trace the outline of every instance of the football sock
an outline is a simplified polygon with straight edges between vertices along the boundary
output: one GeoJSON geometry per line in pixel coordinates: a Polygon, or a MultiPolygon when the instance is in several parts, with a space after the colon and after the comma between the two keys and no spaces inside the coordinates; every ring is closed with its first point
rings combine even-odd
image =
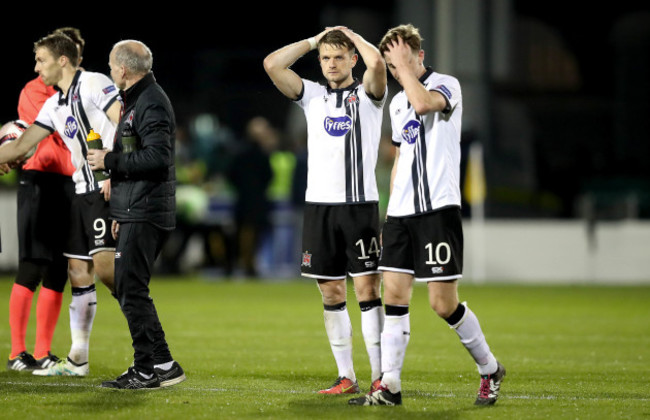
{"type": "Polygon", "coordinates": [[[41,286],[37,302],[36,311],[36,337],[34,353],[33,354],[36,359],[46,357],[51,349],[51,344],[53,336],[58,320],[62,303],[63,294],[41,286]]]}
{"type": "Polygon", "coordinates": [[[497,362],[488,345],[479,323],[478,319],[474,313],[464,304],[459,304],[455,312],[446,320],[451,328],[455,330],[461,342],[469,352],[475,361],[480,375],[487,375],[496,372],[497,368],[497,362]]]}
{"type": "Polygon", "coordinates": [[[325,327],[330,344],[338,369],[338,376],[347,378],[353,381],[357,381],[353,366],[352,349],[352,327],[345,301],[337,305],[324,305],[324,315],[325,327]]]}
{"type": "Polygon", "coordinates": [[[72,287],[72,300],[69,308],[70,318],[70,324],[72,343],[68,358],[78,365],[88,362],[89,352],[89,340],[96,311],[97,302],[95,284],[85,287],[72,287]]]}
{"type": "Polygon", "coordinates": [[[371,378],[373,381],[381,376],[381,333],[383,329],[385,315],[381,300],[380,298],[372,301],[359,302],[361,313],[361,327],[371,367],[371,378]]]}
{"type": "Polygon", "coordinates": [[[406,349],[410,338],[410,318],[408,306],[386,305],[386,313],[383,331],[381,335],[382,367],[382,383],[393,393],[401,392],[401,371],[403,366],[406,349]]]}
{"type": "Polygon", "coordinates": [[[10,297],[9,306],[9,322],[11,330],[11,352],[10,357],[13,358],[22,352],[26,350],[25,341],[26,332],[29,319],[34,292],[24,286],[14,283],[10,297]]]}

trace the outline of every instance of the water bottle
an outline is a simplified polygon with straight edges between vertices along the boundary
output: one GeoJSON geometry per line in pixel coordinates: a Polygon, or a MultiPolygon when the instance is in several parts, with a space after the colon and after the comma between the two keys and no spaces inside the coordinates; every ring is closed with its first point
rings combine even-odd
{"type": "MultiPolygon", "coordinates": [[[[97,149],[101,150],[103,147],[103,143],[100,135],[91,129],[87,137],[87,145],[88,149],[97,149]]],[[[95,179],[97,182],[102,181],[108,178],[108,177],[103,170],[95,170],[94,173],[95,179]]]]}
{"type": "Polygon", "coordinates": [[[122,149],[122,153],[130,153],[136,150],[136,145],[137,141],[132,129],[125,129],[122,134],[122,140],[121,138],[123,148],[122,149]]]}

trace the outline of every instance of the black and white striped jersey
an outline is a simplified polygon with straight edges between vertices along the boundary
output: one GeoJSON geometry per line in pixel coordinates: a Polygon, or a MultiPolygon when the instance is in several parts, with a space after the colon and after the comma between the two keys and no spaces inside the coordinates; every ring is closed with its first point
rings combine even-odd
{"type": "Polygon", "coordinates": [[[379,101],[370,97],[359,82],[355,81],[351,86],[340,89],[332,89],[314,82],[303,79],[303,93],[295,102],[303,108],[307,121],[308,141],[308,167],[307,186],[305,198],[307,202],[328,204],[376,202],[378,198],[375,170],[380,139],[384,105],[386,100],[387,92],[379,101]]]}
{"type": "Polygon", "coordinates": [[[452,76],[435,73],[430,68],[420,79],[428,91],[438,91],[446,98],[448,105],[445,110],[424,115],[418,115],[410,104],[404,90],[393,97],[389,107],[392,130],[392,141],[399,149],[399,157],[387,211],[388,216],[401,217],[425,213],[448,206],[461,206],[460,183],[460,149],[462,110],[462,97],[459,81],[452,76]]]}
{"type": "Polygon", "coordinates": [[[87,153],[87,136],[91,129],[101,135],[104,148],[112,150],[116,126],[107,116],[106,111],[119,97],[119,91],[110,78],[100,73],[81,71],[77,71],[66,96],[61,92],[57,92],[45,102],[34,123],[52,132],[57,131],[71,152],[71,157],[75,170],[72,177],[75,184],[75,193],[81,194],[98,190],[104,181],[97,182],[93,173],[86,159],[87,153]]]}

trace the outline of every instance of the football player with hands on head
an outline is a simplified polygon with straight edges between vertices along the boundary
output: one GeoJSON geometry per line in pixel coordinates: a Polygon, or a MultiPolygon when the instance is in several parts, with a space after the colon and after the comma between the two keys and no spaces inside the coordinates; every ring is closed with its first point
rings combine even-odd
{"type": "Polygon", "coordinates": [[[110,234],[109,208],[105,198],[110,190],[110,182],[91,170],[86,159],[88,134],[93,130],[100,135],[105,147],[111,148],[116,125],[119,120],[121,105],[118,99],[118,92],[111,80],[101,73],[83,71],[79,66],[79,49],[70,37],[62,33],[53,33],[34,43],[35,70],[46,86],[57,86],[58,92],[46,100],[32,125],[16,140],[0,148],[0,164],[10,162],[25,155],[40,142],[54,132],[58,133],[70,151],[74,171],[72,178],[75,184],[75,195],[71,206],[70,232],[65,253],[68,258],[68,271],[72,288],[72,301],[70,307],[70,321],[72,344],[67,359],[48,368],[34,371],[34,375],[55,376],[86,376],[88,372],[89,339],[97,305],[94,276],[99,277],[112,291],[115,242],[110,234]]]}
{"type": "Polygon", "coordinates": [[[391,190],[386,219],[382,232],[383,247],[379,265],[383,275],[386,318],[381,340],[382,352],[382,379],[379,389],[373,393],[348,401],[352,405],[401,405],[401,373],[410,336],[409,305],[414,281],[427,283],[430,306],[455,332],[476,363],[481,380],[475,405],[490,405],[496,402],[505,370],[492,353],[476,316],[465,303],[460,303],[457,288],[463,266],[463,237],[460,207],[460,151],[462,106],[461,88],[458,80],[451,76],[437,73],[423,64],[424,57],[419,30],[409,24],[390,29],[378,45],[390,72],[403,88],[391,101],[389,109],[396,153],[391,178],[391,190]]]}
{"type": "Polygon", "coordinates": [[[353,280],[355,293],[361,309],[361,328],[371,365],[371,390],[378,386],[381,373],[380,337],[384,317],[380,288],[380,278],[377,264],[379,255],[379,212],[375,169],[381,132],[383,109],[387,94],[387,76],[385,64],[377,48],[349,28],[339,26],[326,29],[313,37],[295,42],[271,53],[264,59],[264,68],[279,91],[303,109],[307,122],[308,170],[303,235],[301,272],[303,276],[315,279],[322,295],[326,333],[338,368],[338,377],[332,386],[319,392],[325,394],[360,393],[353,364],[352,351],[352,327],[346,304],[346,279],[349,274],[353,280]],[[319,63],[325,80],[325,85],[299,77],[289,66],[312,50],[317,50],[319,63]],[[358,60],[357,50],[366,68],[361,81],[354,78],[352,72],[358,60]]]}

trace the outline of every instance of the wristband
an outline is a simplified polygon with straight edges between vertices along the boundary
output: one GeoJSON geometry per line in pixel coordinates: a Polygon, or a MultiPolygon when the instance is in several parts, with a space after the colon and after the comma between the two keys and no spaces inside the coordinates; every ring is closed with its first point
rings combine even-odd
{"type": "Polygon", "coordinates": [[[311,37],[307,39],[307,40],[310,46],[310,50],[312,50],[316,49],[317,45],[317,43],[314,37],[311,37]]]}

